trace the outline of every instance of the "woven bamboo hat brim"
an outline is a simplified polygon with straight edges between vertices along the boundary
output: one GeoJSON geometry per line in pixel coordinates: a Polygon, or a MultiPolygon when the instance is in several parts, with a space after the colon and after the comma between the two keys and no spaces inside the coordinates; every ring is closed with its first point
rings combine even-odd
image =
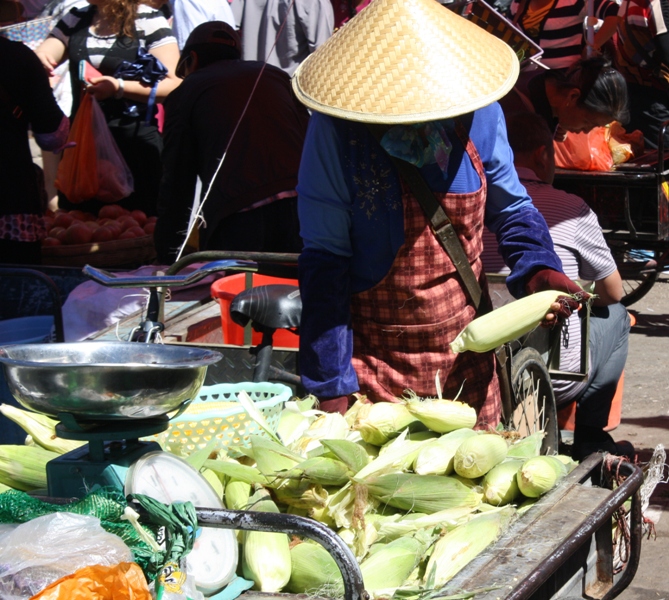
{"type": "Polygon", "coordinates": [[[299,100],[313,110],[344,119],[373,123],[413,123],[448,118],[468,113],[503,97],[514,85],[519,73],[519,61],[509,45],[433,0],[373,0],[370,4],[300,64],[293,78],[293,88],[299,100]]]}

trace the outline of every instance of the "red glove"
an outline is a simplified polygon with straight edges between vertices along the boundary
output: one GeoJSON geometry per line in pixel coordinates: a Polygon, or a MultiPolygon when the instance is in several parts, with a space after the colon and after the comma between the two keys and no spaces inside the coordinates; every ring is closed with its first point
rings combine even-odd
{"type": "MultiPolygon", "coordinates": [[[[571,296],[559,296],[556,302],[560,304],[560,308],[547,314],[547,316],[553,314],[558,319],[568,319],[571,315],[573,311],[578,310],[580,301],[587,300],[590,296],[577,284],[571,280],[563,273],[547,268],[539,270],[532,275],[526,284],[526,291],[531,294],[541,291],[554,290],[567,292],[571,296]]],[[[555,318],[547,318],[541,324],[545,326],[552,326],[555,322],[555,318]]]]}
{"type": "Polygon", "coordinates": [[[339,396],[331,399],[319,400],[319,404],[318,409],[329,413],[334,413],[338,412],[343,415],[345,414],[349,407],[349,396],[339,396]]]}

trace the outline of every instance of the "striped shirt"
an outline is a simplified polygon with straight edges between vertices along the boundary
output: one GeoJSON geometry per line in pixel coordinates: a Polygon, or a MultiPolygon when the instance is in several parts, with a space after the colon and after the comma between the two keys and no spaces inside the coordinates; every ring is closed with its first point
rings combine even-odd
{"type": "MultiPolygon", "coordinates": [[[[540,61],[551,69],[568,68],[582,57],[582,53],[584,41],[584,21],[587,14],[587,0],[555,0],[547,16],[539,27],[538,36],[530,36],[544,51],[540,61]]],[[[594,0],[594,16],[601,20],[618,14],[619,7],[616,2],[609,0],[594,0]]],[[[513,0],[510,6],[511,17],[515,21],[520,6],[521,0],[513,0]]],[[[520,14],[516,24],[523,30],[523,20],[524,14],[520,14]]],[[[523,12],[527,12],[528,2],[523,12]]]]}
{"type": "MultiPolygon", "coordinates": [[[[531,169],[517,167],[519,177],[536,207],[546,220],[554,243],[555,250],[562,262],[564,273],[573,280],[599,281],[614,273],[617,267],[606,242],[595,214],[580,197],[555,188],[539,180],[531,169]]],[[[567,323],[568,338],[567,347],[563,344],[561,348],[560,369],[564,371],[579,372],[581,355],[580,349],[581,339],[581,329],[578,315],[574,312],[567,323]]],[[[482,259],[486,273],[505,273],[509,272],[497,250],[497,243],[494,235],[486,229],[483,236],[484,248],[482,259]]],[[[577,382],[553,381],[556,398],[560,401],[572,399],[577,396],[584,383],[577,382]]]]}
{"type": "MultiPolygon", "coordinates": [[[[176,43],[176,39],[173,35],[168,22],[163,13],[144,4],[139,4],[135,24],[139,44],[149,51],[169,43],[176,43]]],[[[74,8],[59,21],[51,32],[52,35],[69,47],[69,37],[75,30],[81,19],[85,17],[90,10],[95,10],[94,6],[88,6],[81,9],[74,8]]],[[[118,35],[104,36],[97,35],[89,29],[87,40],[87,46],[89,54],[89,61],[94,67],[99,69],[103,60],[116,41],[118,35]]]]}

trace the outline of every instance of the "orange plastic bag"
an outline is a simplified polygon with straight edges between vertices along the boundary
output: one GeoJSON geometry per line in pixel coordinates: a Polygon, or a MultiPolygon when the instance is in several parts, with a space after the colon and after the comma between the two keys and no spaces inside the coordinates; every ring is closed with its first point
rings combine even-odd
{"type": "Polygon", "coordinates": [[[68,142],[75,142],[75,147],[66,149],[58,169],[55,185],[72,203],[78,203],[94,198],[104,203],[113,203],[128,197],[133,191],[134,184],[132,174],[119,149],[106,122],[105,117],[97,101],[89,94],[84,94],[75,118],[68,142]]]}
{"type": "Polygon", "coordinates": [[[564,141],[554,141],[556,167],[560,168],[590,171],[610,171],[613,166],[613,160],[611,150],[608,143],[609,132],[607,127],[597,127],[587,133],[577,133],[569,132],[564,141]]]}
{"type": "Polygon", "coordinates": [[[113,567],[98,565],[85,567],[68,576],[62,578],[52,583],[29,600],[151,600],[151,595],[144,575],[140,567],[135,563],[121,563],[113,567]]]}

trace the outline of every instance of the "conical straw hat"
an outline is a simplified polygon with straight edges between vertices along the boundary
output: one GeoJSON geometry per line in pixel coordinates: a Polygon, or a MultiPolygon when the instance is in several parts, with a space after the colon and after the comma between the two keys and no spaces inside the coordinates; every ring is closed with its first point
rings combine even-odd
{"type": "Polygon", "coordinates": [[[433,0],[373,0],[370,4],[301,63],[293,78],[293,88],[299,100],[313,110],[344,119],[373,123],[415,123],[462,115],[489,104],[505,95],[513,86],[518,76],[519,61],[509,45],[433,0]]]}

